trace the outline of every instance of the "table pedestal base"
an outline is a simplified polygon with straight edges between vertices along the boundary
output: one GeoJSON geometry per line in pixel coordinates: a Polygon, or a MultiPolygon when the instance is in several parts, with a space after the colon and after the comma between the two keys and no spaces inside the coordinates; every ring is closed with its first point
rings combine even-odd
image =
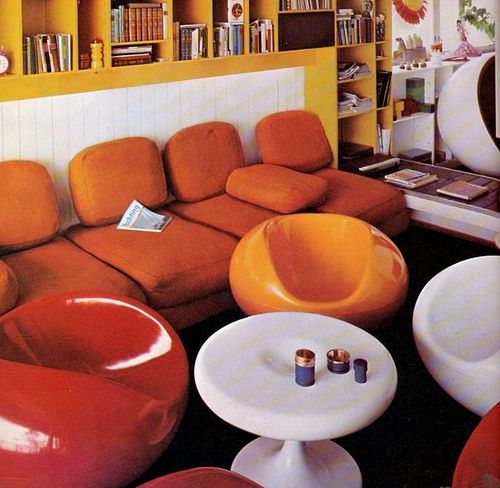
{"type": "Polygon", "coordinates": [[[306,442],[294,441],[282,441],[261,437],[251,442],[240,451],[234,460],[231,469],[251,479],[267,488],[362,488],[361,474],[357,464],[350,454],[339,445],[327,440],[306,442]]]}

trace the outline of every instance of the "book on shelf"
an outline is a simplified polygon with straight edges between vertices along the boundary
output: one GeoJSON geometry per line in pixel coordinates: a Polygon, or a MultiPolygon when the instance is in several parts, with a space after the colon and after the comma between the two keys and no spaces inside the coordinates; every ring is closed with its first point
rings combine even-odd
{"type": "Polygon", "coordinates": [[[273,27],[272,20],[265,18],[259,18],[250,22],[250,53],[259,53],[274,52],[273,27]]]}
{"type": "Polygon", "coordinates": [[[214,56],[217,57],[233,55],[239,55],[243,54],[243,24],[239,23],[217,22],[214,25],[214,56]]]}
{"type": "Polygon", "coordinates": [[[136,200],[133,200],[126,210],[117,226],[117,229],[151,232],[161,232],[168,224],[172,219],[172,217],[154,212],[149,209],[136,200]]]}
{"type": "Polygon", "coordinates": [[[386,107],[388,106],[391,90],[391,84],[392,72],[384,70],[377,70],[376,76],[377,88],[377,108],[386,107]]]}
{"type": "Polygon", "coordinates": [[[279,0],[279,9],[283,11],[298,10],[318,10],[331,9],[332,5],[331,0],[279,0]]]}
{"type": "Polygon", "coordinates": [[[71,35],[64,33],[42,33],[23,37],[23,70],[24,74],[48,73],[54,72],[67,71],[71,70],[71,54],[72,50],[71,45],[71,35]]]}
{"type": "Polygon", "coordinates": [[[207,28],[206,24],[181,24],[179,27],[180,51],[179,60],[190,60],[205,57],[207,56],[207,28]]]}
{"type": "Polygon", "coordinates": [[[412,169],[408,168],[405,168],[384,176],[384,178],[387,182],[391,183],[407,188],[417,188],[425,185],[434,181],[438,180],[438,176],[430,173],[412,169]]]}
{"type": "Polygon", "coordinates": [[[449,196],[465,200],[470,201],[486,193],[489,191],[488,187],[483,186],[460,180],[457,180],[437,189],[437,192],[443,195],[449,196]]]}
{"type": "Polygon", "coordinates": [[[365,17],[358,13],[354,13],[352,9],[339,9],[336,16],[337,32],[337,43],[339,46],[346,45],[352,45],[372,42],[372,32],[373,18],[365,17]]]}
{"type": "Polygon", "coordinates": [[[167,2],[157,3],[137,3],[128,3],[111,9],[111,43],[161,40],[167,39],[168,11],[167,2]]]}

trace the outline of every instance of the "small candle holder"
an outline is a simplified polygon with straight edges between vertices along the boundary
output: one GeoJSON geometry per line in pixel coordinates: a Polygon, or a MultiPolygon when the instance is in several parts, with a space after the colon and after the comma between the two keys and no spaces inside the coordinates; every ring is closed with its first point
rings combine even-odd
{"type": "Polygon", "coordinates": [[[367,379],[367,362],[365,359],[359,358],[354,360],[354,364],[355,380],[358,383],[366,383],[367,379]]]}
{"type": "Polygon", "coordinates": [[[350,356],[349,352],[343,349],[331,349],[326,353],[327,361],[327,366],[329,371],[333,373],[339,374],[343,374],[347,373],[350,369],[350,356]]]}
{"type": "Polygon", "coordinates": [[[298,385],[303,386],[310,386],[314,384],[315,380],[315,353],[308,349],[298,349],[295,354],[295,380],[298,385]]]}

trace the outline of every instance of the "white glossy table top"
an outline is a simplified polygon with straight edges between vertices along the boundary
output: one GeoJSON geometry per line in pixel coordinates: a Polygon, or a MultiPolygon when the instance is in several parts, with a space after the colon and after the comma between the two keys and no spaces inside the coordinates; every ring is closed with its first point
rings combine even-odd
{"type": "Polygon", "coordinates": [[[211,336],[201,348],[195,364],[195,381],[203,400],[216,414],[229,423],[255,434],[276,439],[309,441],[336,438],[356,431],[370,424],[382,414],[392,401],[397,386],[397,371],[392,358],[386,348],[373,336],[361,329],[338,319],[310,313],[276,312],[247,317],[228,325],[211,336]],[[303,387],[295,384],[295,350],[307,347],[316,353],[316,381],[313,386],[303,387]],[[351,370],[345,374],[333,374],[326,367],[326,352],[332,348],[343,348],[351,353],[351,370]],[[362,385],[354,381],[353,361],[356,357],[368,360],[368,381],[362,385]]]}

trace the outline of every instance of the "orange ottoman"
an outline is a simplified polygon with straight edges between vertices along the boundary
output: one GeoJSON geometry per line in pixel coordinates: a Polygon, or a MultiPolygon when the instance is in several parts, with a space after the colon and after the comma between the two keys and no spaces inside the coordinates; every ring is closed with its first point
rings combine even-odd
{"type": "Polygon", "coordinates": [[[138,488],[262,488],[261,486],[241,475],[237,473],[220,468],[206,467],[195,468],[177,472],[156,479],[139,486],[138,488]]]}
{"type": "Polygon", "coordinates": [[[332,316],[365,328],[374,327],[392,316],[405,301],[408,285],[408,273],[404,259],[398,249],[388,237],[373,226],[357,218],[334,214],[294,214],[274,217],[255,227],[239,242],[233,254],[230,265],[230,283],[233,296],[241,308],[249,315],[266,312],[287,310],[309,312],[332,316]]]}
{"type": "Polygon", "coordinates": [[[5,488],[105,488],[122,487],[138,477],[166,448],[175,433],[184,411],[187,398],[188,366],[184,348],[172,327],[158,314],[137,301],[111,295],[67,294],[30,302],[11,311],[0,318],[0,487],[5,488]]]}

